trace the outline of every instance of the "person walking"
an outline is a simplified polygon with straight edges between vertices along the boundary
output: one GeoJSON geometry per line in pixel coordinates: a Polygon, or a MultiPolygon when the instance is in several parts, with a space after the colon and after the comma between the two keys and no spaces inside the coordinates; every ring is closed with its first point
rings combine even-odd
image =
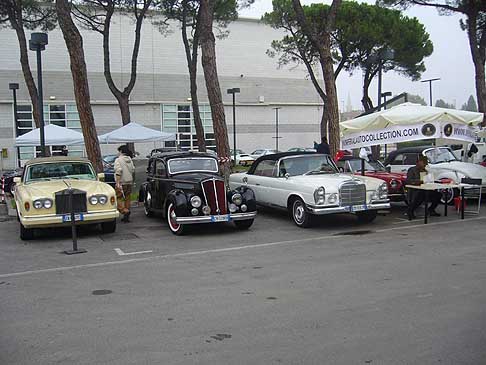
{"type": "Polygon", "coordinates": [[[321,143],[317,145],[317,153],[330,155],[330,148],[326,137],[322,137],[321,142],[321,143]]]}
{"type": "Polygon", "coordinates": [[[123,145],[118,148],[118,156],[114,163],[115,180],[116,184],[115,187],[117,198],[117,208],[120,213],[123,214],[122,222],[129,222],[131,201],[130,199],[134,177],[134,172],[135,170],[133,162],[131,158],[132,154],[127,145],[123,145]]]}

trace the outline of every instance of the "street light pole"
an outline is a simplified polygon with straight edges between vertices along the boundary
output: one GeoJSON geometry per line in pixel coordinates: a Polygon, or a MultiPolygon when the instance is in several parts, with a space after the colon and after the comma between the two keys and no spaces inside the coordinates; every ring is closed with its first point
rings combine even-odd
{"type": "Polygon", "coordinates": [[[232,95],[233,116],[233,149],[234,163],[236,166],[236,157],[237,153],[236,152],[236,104],[235,106],[236,100],[236,94],[240,92],[240,88],[233,88],[231,89],[227,89],[227,93],[232,95]]]}
{"type": "Polygon", "coordinates": [[[38,92],[39,115],[40,129],[40,136],[41,156],[46,157],[45,135],[44,130],[44,119],[43,96],[42,73],[42,62],[41,53],[45,48],[48,43],[48,37],[47,33],[32,33],[29,42],[29,49],[32,51],[36,51],[37,57],[37,64],[38,86],[37,84],[38,92]]]}
{"type": "Polygon", "coordinates": [[[275,150],[278,151],[278,139],[280,138],[279,135],[279,110],[282,108],[280,107],[276,107],[274,108],[276,113],[275,118],[275,123],[276,128],[275,133],[276,133],[275,138],[276,142],[275,143],[275,150]]]}
{"type": "Polygon", "coordinates": [[[432,91],[432,82],[442,80],[439,78],[432,78],[434,79],[421,80],[422,83],[428,82],[429,84],[429,96],[430,106],[433,106],[432,91]]]}
{"type": "MultiPolygon", "coordinates": [[[[390,92],[383,92],[385,93],[381,93],[381,97],[383,97],[384,101],[384,110],[388,109],[387,108],[387,97],[391,96],[393,94],[390,92]]],[[[387,154],[387,144],[385,144],[384,147],[384,156],[386,160],[387,154]]]]}
{"type": "MultiPolygon", "coordinates": [[[[12,90],[13,94],[13,98],[14,116],[15,132],[15,136],[18,137],[19,135],[18,116],[17,99],[16,92],[19,88],[19,84],[17,83],[9,83],[9,89],[12,90]]],[[[18,167],[21,167],[20,154],[20,149],[21,148],[17,147],[17,161],[18,167]]]]}

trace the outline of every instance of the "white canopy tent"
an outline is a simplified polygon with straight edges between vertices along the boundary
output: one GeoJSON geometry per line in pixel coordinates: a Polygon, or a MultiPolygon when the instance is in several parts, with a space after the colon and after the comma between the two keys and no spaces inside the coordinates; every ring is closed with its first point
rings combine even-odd
{"type": "MultiPolygon", "coordinates": [[[[80,145],[84,144],[84,139],[83,134],[74,130],[58,126],[54,124],[49,124],[44,127],[45,141],[46,146],[80,145]]],[[[40,146],[40,128],[37,128],[29,132],[16,138],[15,144],[17,147],[36,146],[40,146]]]]}
{"type": "Polygon", "coordinates": [[[392,108],[346,121],[340,123],[341,131],[341,149],[352,149],[376,145],[427,139],[441,138],[471,142],[475,141],[477,125],[483,121],[483,114],[474,112],[426,106],[410,103],[404,103],[392,108]]]}
{"type": "Polygon", "coordinates": [[[130,122],[130,123],[103,135],[99,136],[100,143],[110,144],[111,143],[141,143],[145,142],[168,141],[173,141],[177,139],[175,133],[168,133],[159,131],[145,127],[135,122],[130,122]]]}

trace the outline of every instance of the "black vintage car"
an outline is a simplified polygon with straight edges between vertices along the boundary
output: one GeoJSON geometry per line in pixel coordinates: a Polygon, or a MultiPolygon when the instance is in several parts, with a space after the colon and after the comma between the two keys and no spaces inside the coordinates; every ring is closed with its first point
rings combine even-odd
{"type": "Polygon", "coordinates": [[[233,222],[238,229],[247,229],[251,226],[256,215],[256,203],[253,191],[245,186],[240,186],[233,190],[228,190],[223,178],[219,174],[218,159],[210,153],[186,152],[167,152],[165,153],[156,153],[149,158],[147,173],[147,181],[141,185],[139,193],[139,201],[144,203],[145,215],[150,216],[157,212],[164,216],[172,233],[178,235],[183,234],[187,225],[201,223],[233,222]]]}

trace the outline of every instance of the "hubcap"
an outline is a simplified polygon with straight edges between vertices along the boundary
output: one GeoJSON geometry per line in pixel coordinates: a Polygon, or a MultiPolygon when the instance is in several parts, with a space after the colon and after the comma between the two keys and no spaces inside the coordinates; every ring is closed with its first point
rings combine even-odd
{"type": "MultiPolygon", "coordinates": [[[[446,203],[450,203],[453,200],[454,196],[454,190],[450,188],[448,188],[442,191],[445,192],[445,197],[446,203]]],[[[444,196],[442,196],[441,201],[444,202],[444,196]]]]}
{"type": "Polygon", "coordinates": [[[305,214],[305,211],[303,206],[300,201],[296,201],[294,204],[294,218],[296,222],[300,224],[301,223],[303,222],[305,214]]]}
{"type": "Polygon", "coordinates": [[[180,225],[176,223],[176,215],[172,204],[171,204],[168,209],[168,222],[170,227],[173,231],[177,231],[179,229],[180,225]]]}

